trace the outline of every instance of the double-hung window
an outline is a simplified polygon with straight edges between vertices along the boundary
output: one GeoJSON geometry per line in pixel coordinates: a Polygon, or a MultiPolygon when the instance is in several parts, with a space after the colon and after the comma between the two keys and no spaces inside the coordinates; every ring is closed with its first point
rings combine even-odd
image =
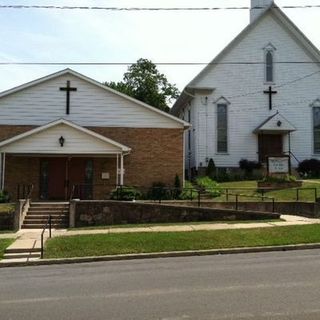
{"type": "Polygon", "coordinates": [[[227,108],[227,104],[217,104],[217,152],[220,153],[227,153],[228,151],[228,129],[227,108]]]}

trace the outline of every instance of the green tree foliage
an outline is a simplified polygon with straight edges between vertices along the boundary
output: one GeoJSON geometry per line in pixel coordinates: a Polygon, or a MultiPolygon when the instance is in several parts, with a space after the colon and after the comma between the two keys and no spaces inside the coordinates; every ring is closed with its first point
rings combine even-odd
{"type": "Polygon", "coordinates": [[[169,83],[165,75],[158,71],[156,65],[149,60],[141,58],[135,63],[128,67],[128,71],[123,75],[123,81],[117,82],[105,82],[104,85],[128,95],[134,98],[157,108],[164,111],[169,112],[170,109],[168,105],[172,99],[176,99],[179,95],[179,92],[175,85],[169,83]]]}

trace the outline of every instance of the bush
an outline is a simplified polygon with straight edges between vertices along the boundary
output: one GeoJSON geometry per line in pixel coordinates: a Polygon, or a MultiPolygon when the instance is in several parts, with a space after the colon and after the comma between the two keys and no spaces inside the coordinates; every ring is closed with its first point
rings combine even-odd
{"type": "Polygon", "coordinates": [[[182,191],[180,195],[180,199],[183,200],[192,200],[196,198],[198,194],[197,189],[193,186],[191,182],[186,180],[185,182],[185,186],[182,191]]]}
{"type": "Polygon", "coordinates": [[[319,178],[320,176],[320,161],[316,159],[307,159],[299,163],[298,170],[299,174],[305,176],[316,178],[319,178]]]}
{"type": "Polygon", "coordinates": [[[196,181],[197,185],[203,190],[207,192],[208,192],[211,197],[217,197],[221,195],[221,191],[219,186],[217,182],[213,180],[208,177],[200,177],[196,179],[196,181]]]}
{"type": "Polygon", "coordinates": [[[240,169],[244,170],[247,175],[252,175],[253,171],[254,170],[261,169],[262,166],[260,162],[254,161],[250,161],[246,159],[242,159],[239,161],[239,165],[240,169]]]}
{"type": "Polygon", "coordinates": [[[206,171],[206,174],[209,178],[214,179],[216,174],[216,169],[215,164],[212,158],[209,161],[206,171]]]}
{"type": "Polygon", "coordinates": [[[160,182],[155,182],[157,183],[153,183],[153,184],[147,195],[148,199],[153,200],[170,200],[172,199],[172,195],[170,191],[171,190],[168,190],[166,185],[164,183],[160,182]]]}
{"type": "Polygon", "coordinates": [[[181,184],[180,179],[178,175],[179,174],[176,174],[174,182],[174,190],[175,188],[173,196],[174,199],[178,199],[179,198],[182,191],[181,188],[181,184]]]}
{"type": "Polygon", "coordinates": [[[134,200],[138,200],[142,198],[142,194],[139,190],[134,187],[124,187],[126,186],[112,190],[111,195],[111,199],[114,200],[130,201],[134,200]]]}
{"type": "Polygon", "coordinates": [[[0,203],[8,203],[10,199],[9,195],[7,191],[3,190],[4,191],[0,191],[0,203]]]}

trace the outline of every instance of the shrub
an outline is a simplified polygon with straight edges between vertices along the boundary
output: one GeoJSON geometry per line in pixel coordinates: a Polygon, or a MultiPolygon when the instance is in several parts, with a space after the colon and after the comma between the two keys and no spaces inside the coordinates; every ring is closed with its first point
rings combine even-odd
{"type": "Polygon", "coordinates": [[[307,159],[299,163],[298,170],[299,174],[302,175],[312,177],[320,177],[320,161],[316,159],[307,159]]]}
{"type": "Polygon", "coordinates": [[[217,197],[221,195],[221,190],[217,182],[213,180],[208,177],[200,177],[196,179],[196,182],[199,187],[205,191],[208,192],[211,197],[217,197]]]}
{"type": "Polygon", "coordinates": [[[180,195],[180,199],[183,200],[192,200],[196,198],[198,193],[197,194],[197,189],[193,186],[191,182],[186,180],[185,182],[185,186],[182,191],[180,195]]]}
{"type": "Polygon", "coordinates": [[[178,175],[179,174],[176,174],[174,182],[174,192],[173,197],[174,199],[178,199],[179,198],[182,191],[181,188],[181,184],[180,179],[178,175]]]}
{"type": "Polygon", "coordinates": [[[216,169],[215,164],[212,158],[209,161],[206,171],[206,175],[212,179],[214,179],[216,174],[216,169]]]}
{"type": "Polygon", "coordinates": [[[0,191],[0,203],[8,203],[10,199],[9,195],[7,191],[3,190],[4,191],[0,191]]]}
{"type": "Polygon", "coordinates": [[[124,187],[126,186],[112,190],[111,195],[111,199],[113,200],[117,200],[128,201],[137,200],[142,198],[142,194],[139,190],[134,187],[124,187]]]}
{"type": "Polygon", "coordinates": [[[155,182],[157,183],[153,183],[153,184],[147,195],[148,199],[153,200],[168,200],[172,199],[172,197],[171,193],[167,188],[167,187],[164,183],[160,182],[155,182]]]}
{"type": "Polygon", "coordinates": [[[245,171],[247,175],[252,175],[253,171],[254,170],[261,169],[262,166],[260,162],[254,161],[250,161],[246,159],[242,159],[239,161],[239,165],[240,169],[244,170],[245,171]]]}

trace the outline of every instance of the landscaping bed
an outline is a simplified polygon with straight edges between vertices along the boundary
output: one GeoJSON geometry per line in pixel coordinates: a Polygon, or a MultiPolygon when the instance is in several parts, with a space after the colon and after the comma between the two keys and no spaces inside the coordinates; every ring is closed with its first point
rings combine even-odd
{"type": "Polygon", "coordinates": [[[320,225],[306,225],[304,226],[294,226],[262,228],[250,229],[180,232],[139,233],[109,234],[100,234],[58,237],[47,240],[45,251],[45,258],[62,258],[92,256],[114,255],[119,254],[142,253],[195,250],[201,250],[244,247],[271,246],[297,244],[316,243],[320,243],[320,225]]]}
{"type": "Polygon", "coordinates": [[[9,203],[0,203],[0,231],[3,230],[13,230],[14,228],[14,218],[15,208],[15,204],[9,203]]]}

